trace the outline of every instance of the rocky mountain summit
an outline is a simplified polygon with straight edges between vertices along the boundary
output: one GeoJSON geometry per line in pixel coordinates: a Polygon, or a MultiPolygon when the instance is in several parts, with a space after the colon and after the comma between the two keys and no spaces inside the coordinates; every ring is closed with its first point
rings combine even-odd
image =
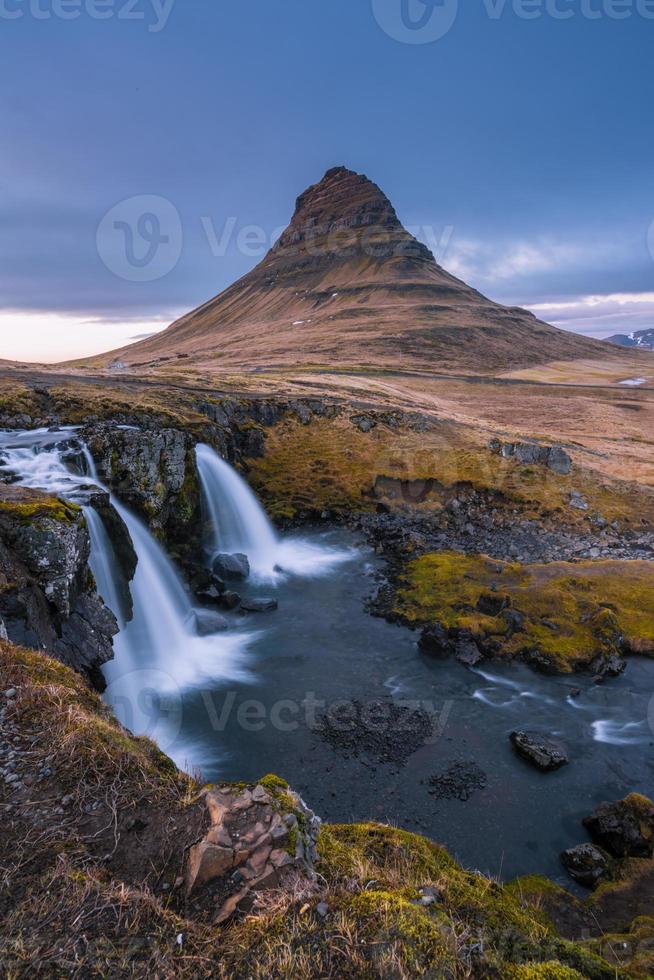
{"type": "Polygon", "coordinates": [[[386,194],[367,177],[340,166],[328,170],[322,179],[299,196],[290,224],[259,265],[219,295],[187,314],[161,333],[107,355],[85,360],[85,365],[112,367],[117,370],[154,366],[183,357],[185,369],[194,364],[245,369],[305,365],[386,367],[396,369],[487,371],[528,366],[554,360],[606,357],[606,345],[547,325],[525,310],[503,306],[491,301],[441,267],[428,248],[404,228],[386,194]]]}

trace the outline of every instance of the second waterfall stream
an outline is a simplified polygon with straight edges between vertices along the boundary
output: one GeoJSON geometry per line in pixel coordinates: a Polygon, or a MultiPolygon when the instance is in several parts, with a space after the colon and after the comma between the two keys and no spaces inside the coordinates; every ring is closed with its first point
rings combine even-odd
{"type": "Polygon", "coordinates": [[[285,573],[306,576],[320,575],[350,556],[351,552],[317,545],[295,536],[278,536],[256,496],[243,478],[209,446],[200,443],[196,448],[197,467],[202,491],[202,499],[208,531],[207,547],[210,558],[219,553],[243,553],[247,555],[254,578],[263,581],[274,581],[276,577],[285,573]]]}
{"type": "MultiPolygon", "coordinates": [[[[211,629],[211,612],[196,609],[191,596],[171,560],[143,522],[110,493],[111,502],[128,529],[137,558],[136,571],[130,588],[133,610],[131,618],[124,606],[125,583],[110,537],[98,513],[88,502],[89,491],[96,487],[106,491],[87,447],[81,446],[87,472],[73,472],[67,462],[76,433],[72,427],[55,432],[41,431],[4,433],[2,466],[20,483],[74,500],[83,506],[91,542],[90,564],[101,596],[115,615],[120,629],[114,639],[114,658],[102,668],[108,686],[105,696],[122,723],[136,734],[148,734],[182,766],[200,761],[192,746],[179,741],[184,692],[199,690],[206,684],[247,683],[250,679],[248,647],[259,634],[249,620],[233,618],[228,629],[218,616],[216,629],[211,629]]],[[[350,553],[277,535],[260,503],[242,478],[208,446],[197,446],[197,463],[207,526],[209,530],[208,561],[218,552],[244,552],[250,561],[253,580],[273,584],[283,574],[320,575],[350,553]]]]}

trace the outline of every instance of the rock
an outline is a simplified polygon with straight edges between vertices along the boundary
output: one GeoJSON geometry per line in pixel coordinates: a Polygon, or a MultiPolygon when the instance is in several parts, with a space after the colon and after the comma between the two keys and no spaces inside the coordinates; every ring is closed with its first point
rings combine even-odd
{"type": "Polygon", "coordinates": [[[203,841],[190,848],[189,853],[186,881],[186,890],[188,895],[196,888],[223,876],[232,869],[234,862],[234,850],[203,841]]]}
{"type": "Polygon", "coordinates": [[[223,615],[213,610],[195,610],[196,631],[199,636],[209,636],[229,629],[229,622],[223,615]]]}
{"type": "Polygon", "coordinates": [[[234,895],[230,896],[221,906],[214,920],[214,925],[221,925],[231,918],[244,900],[248,897],[249,892],[247,887],[234,895]]]}
{"type": "Polygon", "coordinates": [[[319,903],[316,907],[316,912],[318,916],[322,918],[326,918],[329,913],[329,907],[327,903],[323,901],[319,903]]]}
{"type": "Polygon", "coordinates": [[[377,422],[372,417],[360,415],[350,416],[350,420],[362,433],[368,433],[377,426],[377,422]]]}
{"type": "Polygon", "coordinates": [[[270,796],[263,786],[259,784],[255,788],[252,792],[252,800],[256,803],[262,803],[267,804],[271,802],[271,798],[270,796]]]}
{"type": "Polygon", "coordinates": [[[626,669],[627,663],[618,653],[612,652],[601,655],[595,659],[591,665],[591,669],[595,672],[595,681],[603,681],[606,677],[610,677],[614,678],[620,676],[626,669]]]}
{"type": "Polygon", "coordinates": [[[511,605],[511,600],[509,596],[501,593],[494,592],[490,592],[481,595],[477,603],[477,610],[483,614],[494,617],[498,615],[511,605]]]}
{"type": "Polygon", "coordinates": [[[213,572],[225,581],[244,581],[249,577],[250,571],[250,566],[247,556],[243,554],[238,553],[236,554],[220,554],[214,559],[213,566],[213,572]]]}
{"type": "Polygon", "coordinates": [[[46,652],[88,677],[95,686],[102,690],[105,683],[99,667],[113,656],[112,637],[119,631],[116,619],[97,594],[88,564],[90,541],[87,525],[81,510],[63,502],[59,505],[51,497],[20,486],[0,484],[0,497],[7,506],[0,508],[0,580],[6,583],[0,590],[0,615],[11,642],[46,652]]]}
{"type": "Polygon", "coordinates": [[[8,641],[8,636],[6,628],[4,621],[0,617],[0,641],[8,641]]]}
{"type": "Polygon", "coordinates": [[[514,454],[517,461],[523,464],[547,464],[550,451],[549,447],[539,445],[530,443],[517,443],[514,448],[514,454]]]}
{"type": "Polygon", "coordinates": [[[566,850],[560,856],[562,863],[570,875],[574,880],[587,887],[594,888],[609,871],[610,867],[610,860],[608,855],[599,848],[589,843],[585,843],[566,850]]]}
{"type": "Polygon", "coordinates": [[[419,889],[420,899],[420,904],[426,907],[428,907],[443,899],[442,893],[436,888],[432,886],[426,886],[419,889]]]}
{"type": "Polygon", "coordinates": [[[517,753],[527,761],[541,770],[547,772],[557,770],[569,762],[568,756],[565,749],[560,743],[538,734],[519,731],[515,731],[510,734],[510,739],[517,753]]]}
{"type": "Polygon", "coordinates": [[[455,649],[455,643],[450,637],[448,631],[439,624],[434,624],[427,627],[422,631],[418,644],[420,651],[425,655],[438,658],[445,658],[453,654],[455,649]]]}
{"type": "Polygon", "coordinates": [[[576,491],[571,491],[570,498],[570,506],[583,511],[587,511],[589,507],[588,501],[579,493],[576,491]]]}
{"type": "Polygon", "coordinates": [[[229,611],[238,608],[241,602],[241,597],[238,593],[231,591],[227,591],[221,595],[221,606],[229,611]]]}
{"type": "Polygon", "coordinates": [[[223,595],[225,590],[220,591],[215,585],[212,584],[196,590],[195,595],[198,601],[205,605],[213,606],[214,605],[221,605],[223,595]]]}
{"type": "Polygon", "coordinates": [[[184,431],[158,425],[154,419],[147,424],[151,427],[123,426],[113,422],[102,422],[85,427],[82,435],[94,460],[100,479],[156,531],[163,531],[168,539],[187,543],[193,528],[199,524],[200,494],[197,480],[193,438],[184,431]]]}
{"type": "Polygon", "coordinates": [[[569,475],[572,470],[572,459],[564,449],[557,445],[552,447],[549,451],[547,462],[548,467],[556,473],[560,475],[569,475]]]}
{"type": "Polygon", "coordinates": [[[274,611],[278,609],[278,600],[271,598],[250,598],[241,600],[240,609],[246,612],[263,612],[274,611]]]}
{"type": "Polygon", "coordinates": [[[230,785],[207,790],[203,794],[212,824],[202,840],[189,849],[183,880],[187,897],[192,894],[194,902],[215,901],[216,894],[222,897],[215,922],[225,922],[237,909],[244,911],[252,907],[255,892],[273,888],[283,888],[288,879],[290,887],[294,887],[298,875],[306,877],[305,885],[314,878],[313,861],[317,859],[316,845],[321,822],[295,792],[280,782],[279,790],[267,788],[261,784],[240,790],[230,785]],[[289,837],[290,816],[294,821],[296,855],[301,851],[300,860],[294,859],[285,847],[289,837]],[[282,809],[291,806],[295,812],[284,813],[282,809]],[[301,827],[294,813],[301,815],[301,827]]]}
{"type": "Polygon", "coordinates": [[[7,699],[11,699],[15,698],[17,693],[16,688],[12,687],[4,691],[4,697],[7,699]]]}
{"type": "Polygon", "coordinates": [[[615,802],[607,802],[600,804],[592,815],[584,819],[583,823],[595,841],[616,857],[640,857],[651,858],[654,853],[654,803],[644,796],[632,794],[624,800],[615,802]]]}
{"type": "Polygon", "coordinates": [[[468,667],[474,666],[483,660],[483,655],[474,641],[470,639],[459,639],[456,644],[456,660],[468,667]]]}
{"type": "Polygon", "coordinates": [[[135,574],[138,560],[128,528],[119,513],[113,506],[108,493],[100,491],[90,496],[89,503],[99,515],[103,522],[122,572],[127,582],[131,582],[135,574]]]}

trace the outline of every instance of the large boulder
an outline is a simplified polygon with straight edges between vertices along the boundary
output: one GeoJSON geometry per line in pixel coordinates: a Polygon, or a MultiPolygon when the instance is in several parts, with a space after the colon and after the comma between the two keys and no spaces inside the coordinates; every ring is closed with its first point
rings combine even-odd
{"type": "Polygon", "coordinates": [[[278,601],[273,598],[247,598],[241,600],[240,609],[246,612],[262,613],[263,612],[276,611],[278,608],[278,601]]]}
{"type": "Polygon", "coordinates": [[[593,888],[604,878],[609,874],[611,862],[609,856],[601,849],[590,843],[585,843],[566,850],[560,855],[562,863],[573,879],[586,887],[593,888]]]}
{"type": "Polygon", "coordinates": [[[548,772],[556,770],[567,764],[569,760],[566,750],[559,742],[539,734],[522,731],[513,731],[510,736],[510,740],[517,754],[543,772],[548,772]]]}
{"type": "Polygon", "coordinates": [[[87,675],[98,689],[105,685],[99,667],[113,656],[112,637],[119,631],[115,617],[98,595],[88,564],[90,541],[85,519],[80,508],[36,491],[19,486],[1,484],[0,489],[0,617],[4,623],[6,635],[11,642],[49,653],[76,670],[87,675]]]}
{"type": "Polygon", "coordinates": [[[238,911],[248,911],[252,906],[257,892],[283,888],[286,882],[298,877],[311,881],[315,878],[313,867],[317,857],[317,842],[321,821],[282,780],[269,775],[261,783],[245,788],[229,785],[208,789],[204,795],[210,824],[203,838],[190,848],[184,875],[185,892],[196,902],[214,904],[216,924],[222,924],[238,911]]]}
{"type": "Polygon", "coordinates": [[[615,802],[605,802],[599,805],[593,814],[584,819],[583,823],[595,841],[616,857],[652,857],[654,853],[654,803],[647,798],[638,794],[632,794],[623,800],[615,802]]]}
{"type": "Polygon", "coordinates": [[[235,554],[220,554],[216,556],[213,562],[213,571],[221,579],[225,581],[244,581],[249,577],[250,571],[250,567],[248,559],[245,554],[237,553],[235,554]]]}
{"type": "Polygon", "coordinates": [[[500,455],[504,458],[513,458],[518,462],[524,465],[543,465],[559,475],[567,475],[571,473],[573,464],[570,455],[559,445],[549,446],[536,443],[519,442],[515,443],[504,443],[497,439],[492,439],[489,444],[489,448],[495,453],[500,455]]]}

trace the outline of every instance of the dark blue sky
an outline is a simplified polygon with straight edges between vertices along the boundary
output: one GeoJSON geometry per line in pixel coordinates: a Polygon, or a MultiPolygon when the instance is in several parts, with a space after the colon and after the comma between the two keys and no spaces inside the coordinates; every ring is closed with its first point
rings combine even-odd
{"type": "MultiPolygon", "coordinates": [[[[546,318],[596,335],[654,326],[654,262],[647,242],[654,213],[653,110],[654,1],[645,0],[533,0],[523,5],[514,0],[441,0],[432,11],[420,0],[173,0],[107,0],[0,0],[0,98],[3,104],[0,167],[0,356],[22,356],[16,345],[33,344],[32,358],[69,354],[113,345],[210,297],[253,266],[274,231],[289,220],[296,195],[331,166],[341,163],[370,175],[392,199],[404,223],[435,247],[441,263],[500,301],[529,305],[546,318]],[[140,212],[139,200],[113,213],[128,224],[142,212],[159,214],[153,196],[172,203],[156,233],[172,231],[170,260],[150,270],[120,264],[126,233],[101,220],[121,200],[150,197],[140,212]],[[410,16],[445,35],[429,43],[404,43],[426,38],[401,20],[403,2],[410,16]],[[243,228],[261,228],[259,249],[243,244],[243,228]],[[166,224],[176,210],[180,226],[166,224]]],[[[142,256],[149,246],[134,227],[134,252],[142,256]]]]}

